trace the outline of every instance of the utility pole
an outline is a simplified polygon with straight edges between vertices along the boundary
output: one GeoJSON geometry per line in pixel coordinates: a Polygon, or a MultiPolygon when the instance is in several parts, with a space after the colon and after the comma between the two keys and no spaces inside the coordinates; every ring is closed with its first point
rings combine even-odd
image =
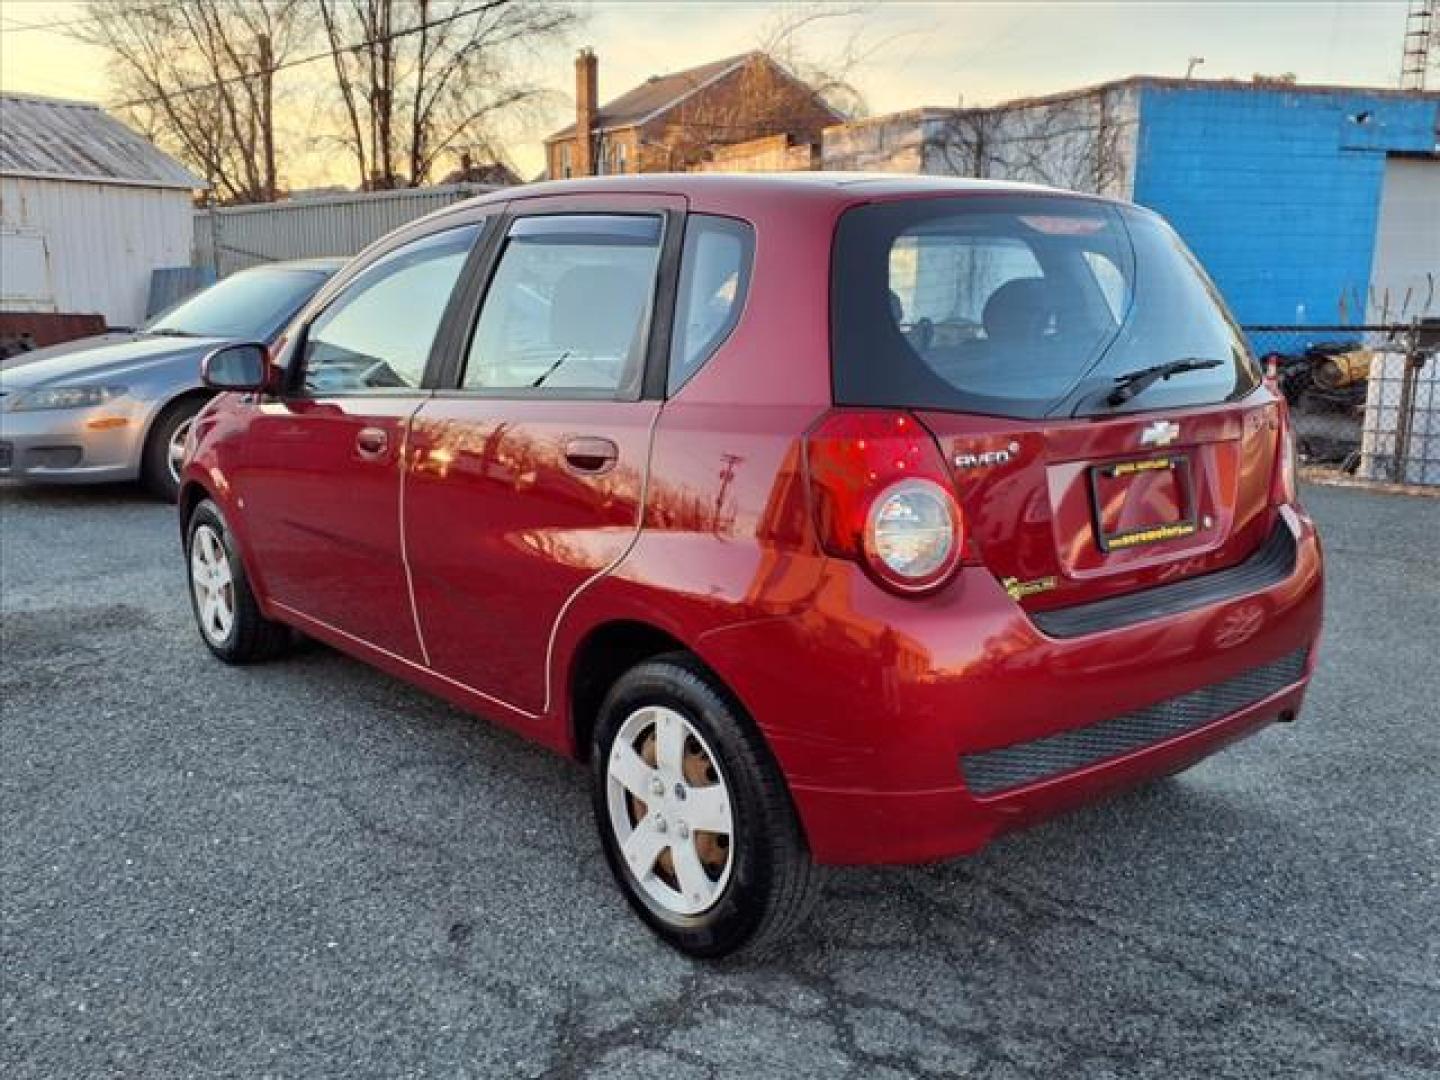
{"type": "Polygon", "coordinates": [[[263,194],[266,202],[274,202],[277,198],[277,185],[273,106],[273,91],[274,67],[271,40],[268,34],[260,34],[257,39],[260,88],[261,138],[264,161],[263,194]]]}
{"type": "Polygon", "coordinates": [[[1436,5],[1435,0],[1411,0],[1407,16],[1403,41],[1401,71],[1399,85],[1402,90],[1425,91],[1430,50],[1435,41],[1437,30],[1436,5]]]}

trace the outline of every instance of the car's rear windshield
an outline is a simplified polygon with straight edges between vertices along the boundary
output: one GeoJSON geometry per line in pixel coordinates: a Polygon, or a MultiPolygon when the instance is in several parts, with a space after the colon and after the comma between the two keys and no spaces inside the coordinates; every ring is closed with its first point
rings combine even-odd
{"type": "Polygon", "coordinates": [[[867,204],[842,215],[833,255],[832,334],[834,394],[837,404],[953,410],[1026,418],[1210,404],[1243,396],[1258,385],[1260,370],[1209,280],[1172,229],[1150,212],[1094,200],[1051,196],[976,195],[867,204]],[[1174,361],[1220,362],[1156,382],[1119,407],[1106,401],[1119,375],[1174,361]]]}

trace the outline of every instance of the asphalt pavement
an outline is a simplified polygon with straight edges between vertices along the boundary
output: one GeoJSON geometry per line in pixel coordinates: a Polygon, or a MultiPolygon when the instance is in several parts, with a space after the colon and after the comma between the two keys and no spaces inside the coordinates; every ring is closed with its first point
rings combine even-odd
{"type": "Polygon", "coordinates": [[[208,656],[189,620],[174,512],[131,490],[0,490],[0,1074],[27,1077],[787,1077],[1437,1077],[1440,1061],[1440,500],[1311,487],[1306,497],[1324,532],[1329,568],[1328,618],[1320,669],[1299,723],[1271,728],[1185,774],[1001,842],[978,857],[934,867],[836,872],[817,913],[779,956],[765,963],[696,964],[665,949],[630,914],[608,877],[589,816],[584,770],[318,645],[266,666],[230,670],[208,656]]]}

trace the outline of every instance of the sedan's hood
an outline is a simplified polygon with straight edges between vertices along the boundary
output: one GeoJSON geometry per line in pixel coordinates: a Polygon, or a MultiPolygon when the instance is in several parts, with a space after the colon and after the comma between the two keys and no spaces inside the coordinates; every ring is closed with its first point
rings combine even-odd
{"type": "Polygon", "coordinates": [[[89,384],[115,382],[123,385],[126,377],[162,366],[195,364],[198,378],[198,365],[205,354],[225,343],[227,339],[207,337],[174,337],[129,333],[114,333],[79,340],[21,354],[0,364],[0,390],[7,393],[49,385],[89,384]]]}

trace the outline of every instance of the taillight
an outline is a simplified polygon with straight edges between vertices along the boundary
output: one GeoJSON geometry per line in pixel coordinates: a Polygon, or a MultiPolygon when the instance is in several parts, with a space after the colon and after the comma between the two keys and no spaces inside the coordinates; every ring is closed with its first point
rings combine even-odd
{"type": "Polygon", "coordinates": [[[827,553],[856,561],[885,586],[908,595],[935,591],[948,581],[960,563],[965,541],[963,515],[952,493],[948,470],[932,435],[913,417],[905,413],[870,411],[837,411],[826,415],[807,437],[807,459],[817,533],[827,553]]]}
{"type": "Polygon", "coordinates": [[[1278,404],[1279,422],[1275,479],[1271,501],[1276,505],[1288,505],[1298,502],[1298,469],[1299,459],[1297,442],[1286,402],[1282,399],[1278,404]]]}

